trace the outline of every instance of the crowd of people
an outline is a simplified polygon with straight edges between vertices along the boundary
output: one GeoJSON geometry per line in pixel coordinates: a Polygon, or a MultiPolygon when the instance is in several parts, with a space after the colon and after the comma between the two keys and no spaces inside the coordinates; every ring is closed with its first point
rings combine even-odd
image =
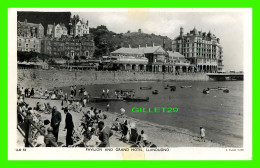
{"type": "Polygon", "coordinates": [[[136,125],[134,122],[130,122],[127,120],[125,120],[121,123],[119,120],[119,118],[116,118],[111,128],[113,130],[117,132],[121,133],[121,137],[120,140],[124,142],[132,144],[131,148],[132,147],[156,147],[156,145],[149,141],[147,136],[144,132],[144,130],[141,130],[139,135],[137,128],[136,129],[136,125]]]}
{"type": "MultiPolygon", "coordinates": [[[[82,111],[82,107],[86,106],[86,101],[78,102],[74,103],[74,102],[68,100],[68,98],[64,103],[63,99],[61,105],[64,112],[66,116],[65,121],[65,126],[64,130],[67,130],[66,139],[66,143],[61,146],[77,146],[80,142],[81,136],[85,137],[84,138],[84,142],[85,146],[109,146],[108,138],[112,135],[112,130],[107,138],[107,132],[109,132],[110,128],[108,130],[107,126],[104,126],[104,122],[98,120],[105,120],[107,117],[107,115],[102,113],[102,111],[92,107],[89,111],[82,111]],[[75,129],[72,116],[69,112],[80,112],[76,110],[81,109],[83,116],[81,124],[77,127],[75,129]],[[99,141],[94,137],[98,137],[99,141]],[[93,143],[95,139],[96,143],[93,143]],[[80,132],[80,128],[82,128],[80,132]]],[[[40,131],[34,127],[32,127],[29,139],[30,139],[30,143],[34,146],[44,146],[49,147],[56,146],[60,146],[58,139],[59,137],[60,124],[62,120],[62,114],[58,111],[57,106],[51,107],[50,103],[43,103],[37,102],[34,108],[25,102],[26,97],[31,97],[24,94],[25,88],[18,88],[19,92],[18,92],[17,111],[18,123],[22,128],[25,124],[25,118],[31,118],[33,123],[40,129],[40,131]],[[51,114],[50,120],[42,120],[42,113],[51,114]]],[[[84,93],[83,88],[79,93],[84,93]]]]}
{"type": "MultiPolygon", "coordinates": [[[[40,130],[40,131],[34,127],[32,127],[29,139],[31,144],[35,147],[54,147],[58,146],[75,147],[110,147],[109,138],[114,134],[113,131],[117,134],[121,134],[120,140],[126,143],[134,144],[139,147],[156,146],[147,140],[147,136],[142,129],[139,135],[134,123],[126,120],[120,123],[117,117],[111,128],[103,122],[108,118],[107,114],[103,113],[102,110],[92,107],[88,109],[87,106],[87,101],[84,97],[88,94],[85,88],[80,88],[78,94],[82,96],[84,99],[76,102],[65,98],[61,100],[61,108],[66,116],[64,121],[65,123],[64,131],[66,131],[66,143],[62,144],[59,140],[59,131],[63,128],[59,128],[62,121],[62,117],[61,113],[56,106],[51,106],[49,102],[47,103],[37,102],[34,106],[26,103],[26,99],[34,96],[31,91],[35,88],[22,88],[18,87],[17,116],[19,126],[25,125],[25,118],[30,117],[34,123],[40,130]],[[83,113],[82,119],[75,124],[74,125],[72,112],[83,113]],[[46,118],[49,114],[51,116],[46,118]]],[[[64,94],[62,89],[54,89],[53,92],[56,95],[60,95],[64,94]]],[[[76,85],[73,89],[73,96],[76,96],[76,85]]],[[[45,93],[42,88],[41,87],[38,91],[45,93]]],[[[107,106],[107,112],[109,109],[109,103],[107,106]]],[[[48,93],[47,89],[46,93],[48,93]]]]}

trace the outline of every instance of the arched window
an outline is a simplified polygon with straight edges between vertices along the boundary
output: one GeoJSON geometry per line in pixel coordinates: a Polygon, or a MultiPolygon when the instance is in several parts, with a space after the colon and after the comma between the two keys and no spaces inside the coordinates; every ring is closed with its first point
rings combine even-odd
{"type": "Polygon", "coordinates": [[[89,55],[89,51],[86,51],[85,54],[86,57],[90,56],[89,55]]]}

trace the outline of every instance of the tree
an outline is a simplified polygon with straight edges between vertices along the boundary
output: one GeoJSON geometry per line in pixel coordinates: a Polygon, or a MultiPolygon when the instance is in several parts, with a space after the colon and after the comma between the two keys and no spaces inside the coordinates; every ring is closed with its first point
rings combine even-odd
{"type": "Polygon", "coordinates": [[[73,15],[73,19],[72,17],[71,22],[73,24],[78,22],[80,20],[79,15],[73,15]]]}
{"type": "Polygon", "coordinates": [[[38,58],[36,57],[40,54],[36,52],[31,52],[33,51],[29,52],[25,52],[19,51],[17,53],[17,60],[22,62],[25,61],[29,62],[32,58],[33,59],[38,58]]]}
{"type": "Polygon", "coordinates": [[[107,30],[108,31],[107,27],[104,25],[100,25],[99,27],[98,25],[96,29],[99,30],[107,30]]]}

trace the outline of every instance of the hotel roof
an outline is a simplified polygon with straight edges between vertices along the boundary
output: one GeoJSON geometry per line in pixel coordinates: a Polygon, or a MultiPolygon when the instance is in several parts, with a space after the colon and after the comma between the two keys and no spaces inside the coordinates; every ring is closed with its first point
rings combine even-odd
{"type": "Polygon", "coordinates": [[[116,53],[121,54],[119,53],[128,54],[136,54],[141,55],[150,53],[161,52],[165,52],[165,50],[160,46],[148,46],[148,47],[132,48],[127,48],[123,47],[119,49],[112,52],[112,53],[116,53]]]}
{"type": "Polygon", "coordinates": [[[185,56],[181,54],[178,52],[167,51],[167,52],[169,56],[169,58],[173,58],[172,59],[176,58],[185,59],[185,56]]]}

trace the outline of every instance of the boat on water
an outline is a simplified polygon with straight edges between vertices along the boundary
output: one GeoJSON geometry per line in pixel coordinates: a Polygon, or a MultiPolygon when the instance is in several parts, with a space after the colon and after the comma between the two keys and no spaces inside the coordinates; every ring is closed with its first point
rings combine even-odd
{"type": "Polygon", "coordinates": [[[225,87],[218,87],[218,90],[227,90],[229,88],[225,87]]]}
{"type": "Polygon", "coordinates": [[[154,90],[153,92],[152,90],[152,94],[158,94],[158,90],[154,90]]]}
{"type": "Polygon", "coordinates": [[[94,97],[89,100],[92,102],[100,102],[113,101],[123,101],[123,98],[108,98],[98,97],[94,97]]]}
{"type": "Polygon", "coordinates": [[[211,92],[207,89],[204,89],[203,92],[205,94],[209,94],[211,92]]]}
{"type": "Polygon", "coordinates": [[[220,90],[218,88],[208,88],[207,90],[213,91],[220,90]]]}
{"type": "Polygon", "coordinates": [[[171,91],[176,91],[176,86],[172,86],[171,89],[171,91]]]}
{"type": "Polygon", "coordinates": [[[140,87],[140,90],[151,90],[153,88],[151,87],[140,87]]]}
{"type": "Polygon", "coordinates": [[[164,87],[164,89],[168,89],[168,87],[164,87]]]}
{"type": "Polygon", "coordinates": [[[122,92],[120,93],[129,92],[134,92],[134,89],[116,89],[115,92],[122,92]]]}
{"type": "Polygon", "coordinates": [[[229,91],[230,90],[226,89],[222,91],[225,93],[229,93],[229,91]]]}
{"type": "Polygon", "coordinates": [[[192,88],[191,84],[190,86],[179,86],[182,88],[192,88]]]}
{"type": "Polygon", "coordinates": [[[167,87],[177,87],[174,85],[167,85],[167,87]]]}
{"type": "Polygon", "coordinates": [[[122,99],[125,99],[123,100],[130,101],[138,102],[143,101],[149,101],[149,97],[144,98],[138,97],[127,97],[122,99]]]}

